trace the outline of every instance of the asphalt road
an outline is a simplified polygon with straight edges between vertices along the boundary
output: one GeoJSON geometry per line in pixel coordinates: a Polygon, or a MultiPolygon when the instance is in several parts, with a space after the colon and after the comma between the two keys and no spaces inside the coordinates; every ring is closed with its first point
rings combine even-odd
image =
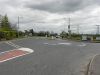
{"type": "MultiPolygon", "coordinates": [[[[86,66],[92,57],[96,54],[100,54],[100,44],[98,43],[91,43],[79,42],[75,42],[63,40],[53,40],[41,39],[29,38],[27,39],[20,40],[14,41],[10,41],[13,43],[22,47],[30,48],[34,50],[34,53],[33,53],[11,60],[1,63],[0,64],[0,75],[84,75],[84,72],[86,68],[86,66]]],[[[0,52],[1,52],[5,51],[14,49],[16,48],[10,45],[5,42],[4,43],[0,43],[0,52]]]]}

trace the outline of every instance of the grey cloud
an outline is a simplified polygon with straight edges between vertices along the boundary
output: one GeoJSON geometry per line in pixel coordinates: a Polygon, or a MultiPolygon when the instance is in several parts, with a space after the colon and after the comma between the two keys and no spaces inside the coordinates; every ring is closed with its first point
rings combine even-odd
{"type": "Polygon", "coordinates": [[[87,7],[92,5],[97,4],[100,2],[99,0],[93,1],[95,0],[65,0],[59,1],[61,0],[54,0],[56,1],[46,2],[43,3],[42,1],[41,4],[36,4],[34,5],[33,3],[29,4],[31,3],[24,5],[28,8],[40,10],[52,12],[73,12],[79,10],[81,10],[87,7]]]}
{"type": "MultiPolygon", "coordinates": [[[[1,1],[0,2],[0,14],[2,14],[2,15],[6,13],[7,13],[10,18],[11,22],[13,22],[17,23],[17,17],[19,16],[23,16],[22,20],[21,18],[20,21],[20,28],[21,30],[33,28],[35,27],[36,30],[50,30],[58,32],[59,31],[60,33],[60,31],[65,29],[67,32],[67,28],[68,22],[66,18],[66,22],[64,19],[60,19],[60,18],[67,17],[70,15],[71,19],[71,23],[73,23],[70,25],[85,25],[83,26],[82,26],[80,30],[83,31],[88,31],[88,27],[85,26],[90,26],[90,28],[92,24],[93,25],[100,24],[100,18],[94,17],[92,16],[99,16],[100,0],[3,0],[1,1]],[[97,12],[91,14],[91,12],[92,12],[95,11],[97,12]],[[63,14],[58,14],[61,13],[63,14]],[[97,6],[94,6],[95,5],[97,6]],[[78,11],[79,10],[81,11],[78,11]],[[81,18],[83,19],[80,19],[81,18]],[[91,19],[92,18],[94,19],[91,19]],[[58,24],[60,25],[57,25],[58,24]]],[[[93,29],[97,29],[95,28],[93,27],[93,29]]],[[[90,30],[90,32],[92,31],[94,30],[90,30]]],[[[77,28],[76,26],[74,29],[77,28]]]]}

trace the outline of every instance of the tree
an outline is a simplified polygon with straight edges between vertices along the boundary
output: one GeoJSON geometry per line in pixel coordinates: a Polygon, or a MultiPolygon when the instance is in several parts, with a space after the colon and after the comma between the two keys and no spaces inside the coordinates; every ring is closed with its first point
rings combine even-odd
{"type": "Polygon", "coordinates": [[[45,34],[49,37],[50,36],[50,32],[48,31],[46,31],[45,34]]]}
{"type": "Polygon", "coordinates": [[[12,30],[10,23],[6,14],[5,17],[4,15],[1,21],[1,29],[5,31],[9,31],[12,30]]]}
{"type": "Polygon", "coordinates": [[[44,31],[40,31],[39,33],[38,31],[38,36],[46,36],[46,33],[44,31]]]}
{"type": "Polygon", "coordinates": [[[63,30],[60,34],[61,37],[63,38],[67,38],[68,37],[68,33],[67,33],[64,31],[63,30]]]}
{"type": "Polygon", "coordinates": [[[29,31],[32,35],[33,37],[34,35],[34,31],[35,30],[31,29],[29,31]]]}
{"type": "Polygon", "coordinates": [[[29,35],[29,31],[27,30],[25,30],[25,35],[29,36],[27,35],[29,35]]]}

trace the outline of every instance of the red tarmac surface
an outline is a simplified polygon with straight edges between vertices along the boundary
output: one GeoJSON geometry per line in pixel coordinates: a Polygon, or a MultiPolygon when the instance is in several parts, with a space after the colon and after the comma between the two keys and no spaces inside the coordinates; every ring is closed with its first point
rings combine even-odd
{"type": "Polygon", "coordinates": [[[29,53],[29,52],[21,50],[14,50],[6,52],[0,54],[0,62],[3,62],[17,57],[22,56],[29,53]]]}

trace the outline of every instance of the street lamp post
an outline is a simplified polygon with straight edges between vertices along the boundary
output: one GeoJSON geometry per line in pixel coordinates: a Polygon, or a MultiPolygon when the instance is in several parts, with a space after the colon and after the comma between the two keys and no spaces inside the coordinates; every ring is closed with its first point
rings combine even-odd
{"type": "Polygon", "coordinates": [[[99,29],[100,25],[96,25],[97,27],[97,33],[99,36],[99,29]]]}
{"type": "Polygon", "coordinates": [[[69,19],[69,23],[68,28],[69,38],[71,38],[71,34],[70,23],[70,17],[69,19]]]}

